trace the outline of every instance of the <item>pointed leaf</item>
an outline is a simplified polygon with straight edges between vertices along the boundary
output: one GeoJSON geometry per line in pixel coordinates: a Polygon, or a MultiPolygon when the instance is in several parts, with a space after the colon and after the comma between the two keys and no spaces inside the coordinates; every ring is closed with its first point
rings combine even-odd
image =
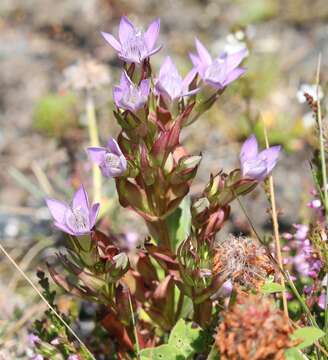
{"type": "Polygon", "coordinates": [[[201,328],[197,326],[194,328],[191,323],[187,323],[184,319],[180,319],[172,330],[170,334],[168,344],[173,346],[178,349],[181,354],[186,360],[192,357],[196,352],[200,352],[204,350],[204,343],[201,328]]]}
{"type": "Polygon", "coordinates": [[[297,340],[302,340],[302,342],[296,347],[299,349],[303,349],[314,344],[315,340],[316,341],[325,335],[325,334],[321,329],[314,327],[304,327],[296,330],[294,332],[291,337],[292,339],[297,340]]]}
{"type": "Polygon", "coordinates": [[[287,360],[304,360],[308,359],[301,351],[295,348],[291,348],[287,350],[286,350],[284,354],[286,359],[287,360]]]}
{"type": "MultiPolygon", "coordinates": [[[[140,352],[140,356],[141,360],[176,360],[181,358],[180,353],[174,346],[166,344],[165,344],[158,347],[149,349],[145,349],[140,352]]],[[[182,357],[181,360],[183,359],[182,357]]]]}
{"type": "Polygon", "coordinates": [[[186,239],[190,235],[191,219],[190,205],[191,201],[189,196],[184,198],[180,205],[166,220],[168,224],[170,235],[172,249],[176,249],[182,241],[186,239]]]}
{"type": "Polygon", "coordinates": [[[261,291],[264,294],[268,294],[281,292],[285,291],[285,288],[281,284],[273,282],[268,282],[268,281],[262,286],[261,291]]]}

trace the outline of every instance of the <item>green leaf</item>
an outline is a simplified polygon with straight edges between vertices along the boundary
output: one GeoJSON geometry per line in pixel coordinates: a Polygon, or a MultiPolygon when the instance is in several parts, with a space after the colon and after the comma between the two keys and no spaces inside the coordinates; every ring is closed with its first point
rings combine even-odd
{"type": "Polygon", "coordinates": [[[182,201],[180,205],[166,220],[169,228],[170,236],[172,247],[172,249],[176,249],[180,243],[180,242],[184,240],[188,237],[190,233],[191,221],[191,216],[190,207],[191,201],[189,196],[186,196],[182,201]]]}
{"type": "Polygon", "coordinates": [[[184,360],[184,358],[180,353],[178,349],[176,349],[173,345],[167,344],[165,344],[158,347],[154,348],[145,349],[140,352],[140,359],[143,360],[184,360]]]}
{"type": "Polygon", "coordinates": [[[261,291],[264,294],[269,294],[273,293],[282,292],[285,290],[284,286],[278,283],[272,282],[268,281],[270,282],[267,282],[262,286],[261,291]]]}
{"type": "Polygon", "coordinates": [[[195,354],[203,351],[205,342],[202,329],[199,327],[193,328],[192,324],[188,323],[184,320],[180,319],[174,327],[171,332],[169,338],[168,343],[155,348],[141,350],[140,354],[141,360],[186,360],[191,359],[195,354]]]}
{"type": "Polygon", "coordinates": [[[300,352],[301,351],[295,348],[291,348],[287,350],[286,350],[284,354],[286,359],[287,360],[303,360],[308,359],[305,355],[300,352]]]}
{"type": "Polygon", "coordinates": [[[203,342],[202,337],[202,332],[201,327],[193,328],[191,323],[187,323],[181,318],[174,327],[171,332],[169,338],[168,344],[173,345],[177,349],[178,349],[181,354],[186,359],[188,359],[196,353],[196,351],[201,351],[203,346],[202,347],[203,342]]]}
{"type": "Polygon", "coordinates": [[[314,327],[305,327],[295,330],[291,337],[294,341],[299,339],[304,340],[296,347],[299,349],[303,349],[309,346],[313,345],[313,343],[325,335],[325,334],[321,329],[314,327]]]}
{"type": "Polygon", "coordinates": [[[189,297],[185,296],[180,316],[180,318],[186,318],[191,312],[193,308],[193,304],[192,301],[189,297]]]}

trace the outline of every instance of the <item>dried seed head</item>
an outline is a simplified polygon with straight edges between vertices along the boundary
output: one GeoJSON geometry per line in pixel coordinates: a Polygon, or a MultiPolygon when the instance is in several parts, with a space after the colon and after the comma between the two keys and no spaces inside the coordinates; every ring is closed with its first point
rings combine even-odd
{"type": "Polygon", "coordinates": [[[292,329],[285,317],[282,311],[276,308],[269,298],[256,295],[249,295],[244,293],[238,295],[237,302],[232,309],[226,312],[217,332],[215,341],[222,360],[280,360],[285,359],[284,354],[285,350],[295,345],[295,341],[293,341],[288,337],[292,333],[292,329]]]}
{"type": "Polygon", "coordinates": [[[64,86],[66,88],[71,88],[78,91],[83,90],[95,89],[109,84],[111,80],[111,76],[108,68],[104,65],[92,59],[82,60],[68,67],[64,71],[64,75],[65,79],[64,86]]]}
{"type": "Polygon", "coordinates": [[[235,284],[248,288],[258,288],[264,281],[267,275],[271,274],[274,270],[264,248],[260,244],[256,243],[253,239],[245,237],[236,237],[231,235],[218,244],[218,245],[214,259],[214,273],[220,273],[235,284]]]}
{"type": "Polygon", "coordinates": [[[304,91],[304,96],[306,100],[307,103],[313,112],[314,113],[316,114],[318,110],[318,104],[317,100],[315,100],[313,96],[305,92],[304,91]]]}

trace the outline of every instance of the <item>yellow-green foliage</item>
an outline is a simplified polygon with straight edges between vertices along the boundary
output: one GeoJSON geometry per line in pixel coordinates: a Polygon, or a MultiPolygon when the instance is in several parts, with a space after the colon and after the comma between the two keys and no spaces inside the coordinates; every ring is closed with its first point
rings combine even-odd
{"type": "MultiPolygon", "coordinates": [[[[299,139],[304,136],[306,131],[302,125],[301,121],[293,121],[287,114],[283,114],[275,118],[274,126],[268,129],[270,141],[271,144],[279,144],[283,145],[285,151],[293,151],[299,149],[299,139]]],[[[254,125],[253,131],[259,140],[263,145],[265,144],[264,135],[264,128],[262,118],[254,125]]]]}
{"type": "Polygon", "coordinates": [[[33,127],[49,136],[52,136],[60,138],[67,134],[67,131],[78,126],[78,121],[77,102],[76,97],[71,93],[63,95],[57,94],[50,94],[41,98],[36,105],[33,116],[33,127]]]}
{"type": "Polygon", "coordinates": [[[240,13],[241,15],[239,21],[241,24],[246,25],[252,23],[261,22],[272,18],[278,15],[279,5],[278,0],[253,0],[249,1],[241,0],[236,1],[240,8],[240,13]]]}

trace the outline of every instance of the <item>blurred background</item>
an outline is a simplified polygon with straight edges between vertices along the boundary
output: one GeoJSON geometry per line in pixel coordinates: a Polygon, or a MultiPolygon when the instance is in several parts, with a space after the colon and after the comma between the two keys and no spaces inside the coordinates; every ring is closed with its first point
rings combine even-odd
{"type": "MultiPolygon", "coordinates": [[[[113,49],[105,43],[100,34],[102,30],[116,34],[120,17],[127,14],[135,24],[145,27],[156,17],[161,17],[160,42],[164,45],[162,50],[152,58],[153,68],[158,69],[165,55],[171,55],[182,73],[186,74],[191,67],[187,52],[193,51],[195,35],[216,55],[223,51],[233,52],[247,46],[250,54],[245,63],[248,70],[245,76],[227,89],[213,109],[185,131],[183,140],[190,152],[203,153],[203,160],[192,191],[197,196],[212,173],[222,168],[228,171],[238,164],[238,156],[241,143],[249,134],[255,132],[263,145],[263,122],[267,127],[271,144],[283,144],[284,150],[274,175],[282,231],[288,231],[295,222],[305,221],[311,215],[305,204],[311,199],[312,182],[309,162],[314,141],[315,123],[303,96],[303,91],[313,93],[318,54],[322,53],[321,80],[322,92],[326,93],[328,74],[328,0],[165,0],[0,0],[0,242],[35,282],[35,270],[62,245],[63,235],[54,230],[43,199],[47,195],[67,200],[82,180],[91,192],[91,173],[85,150],[88,145],[84,95],[77,89],[86,72],[99,81],[99,87],[93,92],[102,144],[110,135],[117,136],[118,128],[111,112],[112,101],[111,86],[116,83],[120,73],[120,64],[113,49]],[[71,68],[76,64],[90,64],[71,68]]],[[[7,260],[0,255],[0,359],[27,359],[29,355],[27,334],[31,319],[41,316],[44,306],[7,260]]],[[[113,181],[104,183],[104,207],[107,213],[101,225],[122,232],[137,233],[141,241],[145,230],[144,225],[130,211],[118,209],[113,181]]],[[[267,208],[266,198],[261,188],[245,200],[245,205],[256,225],[262,231],[270,231],[270,216],[263,210],[267,208]]],[[[226,231],[248,232],[247,222],[236,206],[226,231]]],[[[327,101],[322,98],[323,110],[327,109],[327,101]]]]}

